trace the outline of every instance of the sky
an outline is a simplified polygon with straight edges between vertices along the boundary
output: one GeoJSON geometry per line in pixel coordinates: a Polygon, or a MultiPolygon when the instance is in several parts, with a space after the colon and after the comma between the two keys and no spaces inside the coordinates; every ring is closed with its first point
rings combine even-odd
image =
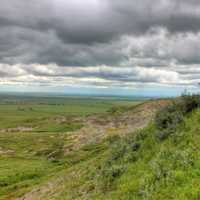
{"type": "Polygon", "coordinates": [[[199,92],[200,73],[200,0],[194,0],[83,0],[1,0],[0,11],[0,91],[30,92],[50,92],[74,94],[86,94],[127,95],[158,96],[177,96],[185,90],[195,92],[199,92]]]}

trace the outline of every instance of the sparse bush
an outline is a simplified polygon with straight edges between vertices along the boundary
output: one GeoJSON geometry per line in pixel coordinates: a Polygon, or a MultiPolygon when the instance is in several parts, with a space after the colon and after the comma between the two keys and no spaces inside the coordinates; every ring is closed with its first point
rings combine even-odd
{"type": "Polygon", "coordinates": [[[123,112],[127,111],[131,108],[128,106],[121,106],[117,105],[119,106],[114,106],[110,108],[107,112],[111,114],[119,114],[123,112]]]}
{"type": "Polygon", "coordinates": [[[105,191],[111,189],[110,187],[112,186],[114,181],[126,171],[127,167],[130,162],[134,162],[137,161],[138,155],[138,150],[140,149],[141,145],[141,141],[143,137],[143,133],[138,133],[139,136],[133,135],[135,136],[131,135],[126,137],[120,137],[116,135],[108,138],[108,143],[110,151],[107,157],[103,163],[100,167],[100,181],[102,190],[105,191]]]}
{"type": "Polygon", "coordinates": [[[159,131],[156,133],[157,138],[161,141],[165,139],[169,136],[171,132],[167,129],[159,131]]]}
{"type": "Polygon", "coordinates": [[[132,149],[133,151],[137,151],[140,147],[140,143],[137,142],[132,144],[132,149]]]}
{"type": "Polygon", "coordinates": [[[191,112],[195,109],[199,107],[200,107],[200,95],[182,95],[179,99],[173,100],[175,101],[171,104],[163,108],[158,111],[155,117],[155,123],[158,130],[157,135],[160,140],[162,140],[166,138],[172,133],[176,130],[178,124],[180,124],[183,120],[185,115],[191,112]]]}
{"type": "Polygon", "coordinates": [[[184,113],[188,113],[199,107],[200,107],[200,95],[182,95],[181,99],[180,100],[181,109],[182,109],[184,113]]]}
{"type": "Polygon", "coordinates": [[[123,158],[123,157],[127,151],[127,144],[122,140],[118,141],[120,142],[115,143],[112,147],[112,149],[110,157],[111,160],[117,160],[121,158],[123,158]]]}
{"type": "Polygon", "coordinates": [[[103,191],[107,191],[112,188],[111,187],[113,183],[113,181],[123,173],[125,169],[123,165],[111,165],[107,163],[102,169],[101,174],[101,188],[103,191]]]}
{"type": "Polygon", "coordinates": [[[179,104],[178,106],[175,102],[174,104],[169,105],[165,107],[158,111],[156,115],[155,120],[156,125],[159,130],[167,129],[171,129],[175,124],[175,126],[183,120],[183,114],[181,110],[180,108],[179,110],[179,104]]]}

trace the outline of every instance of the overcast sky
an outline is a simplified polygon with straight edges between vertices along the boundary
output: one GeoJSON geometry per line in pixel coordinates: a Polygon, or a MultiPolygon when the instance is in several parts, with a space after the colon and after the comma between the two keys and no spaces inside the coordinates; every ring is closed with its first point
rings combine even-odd
{"type": "Polygon", "coordinates": [[[186,89],[196,92],[200,81],[200,0],[194,0],[72,0],[1,0],[0,11],[0,91],[43,91],[75,93],[138,95],[175,95],[186,89]]]}

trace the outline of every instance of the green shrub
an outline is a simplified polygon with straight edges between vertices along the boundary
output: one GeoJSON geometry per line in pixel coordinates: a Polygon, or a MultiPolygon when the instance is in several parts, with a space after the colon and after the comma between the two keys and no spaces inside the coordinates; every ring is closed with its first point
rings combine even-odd
{"type": "Polygon", "coordinates": [[[141,144],[144,137],[143,133],[137,132],[139,133],[134,135],[130,135],[126,137],[113,136],[108,138],[108,143],[110,151],[109,152],[106,158],[100,167],[100,182],[101,188],[104,192],[111,189],[111,186],[113,186],[113,182],[123,174],[126,170],[128,166],[131,162],[136,162],[138,158],[138,152],[141,147],[141,144]]]}
{"type": "Polygon", "coordinates": [[[155,119],[155,123],[158,130],[157,135],[157,137],[161,140],[162,140],[166,138],[172,133],[176,130],[178,123],[179,125],[182,121],[183,123],[184,116],[191,112],[195,109],[200,107],[200,95],[182,95],[181,97],[175,100],[174,101],[174,102],[167,106],[159,110],[156,114],[155,119]]]}
{"type": "Polygon", "coordinates": [[[124,171],[125,170],[124,165],[112,164],[107,163],[102,169],[101,172],[101,188],[103,191],[107,191],[107,190],[111,189],[111,187],[113,183],[114,180],[121,175],[124,171]]]}
{"type": "Polygon", "coordinates": [[[166,129],[170,128],[171,129],[175,124],[175,126],[183,120],[183,115],[182,111],[178,108],[177,104],[172,104],[163,108],[156,114],[155,121],[156,125],[159,130],[166,129]]]}
{"type": "Polygon", "coordinates": [[[110,108],[107,112],[111,114],[119,114],[123,112],[127,111],[131,108],[128,106],[123,106],[117,105],[119,106],[114,106],[110,108]]]}
{"type": "Polygon", "coordinates": [[[181,108],[184,113],[188,113],[199,107],[200,107],[200,95],[182,95],[181,99],[180,97],[180,102],[181,108]]]}

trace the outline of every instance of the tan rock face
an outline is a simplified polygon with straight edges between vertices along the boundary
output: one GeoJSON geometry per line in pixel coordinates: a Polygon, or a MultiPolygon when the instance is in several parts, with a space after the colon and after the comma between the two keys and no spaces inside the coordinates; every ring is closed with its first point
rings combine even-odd
{"type": "Polygon", "coordinates": [[[84,126],[80,129],[76,131],[70,133],[71,137],[74,141],[74,145],[70,146],[70,151],[66,148],[66,154],[87,144],[99,142],[106,137],[113,134],[125,135],[132,132],[145,127],[153,119],[155,114],[157,110],[171,102],[171,100],[153,100],[141,104],[131,108],[127,111],[117,114],[92,115],[82,119],[82,123],[84,126]]]}

